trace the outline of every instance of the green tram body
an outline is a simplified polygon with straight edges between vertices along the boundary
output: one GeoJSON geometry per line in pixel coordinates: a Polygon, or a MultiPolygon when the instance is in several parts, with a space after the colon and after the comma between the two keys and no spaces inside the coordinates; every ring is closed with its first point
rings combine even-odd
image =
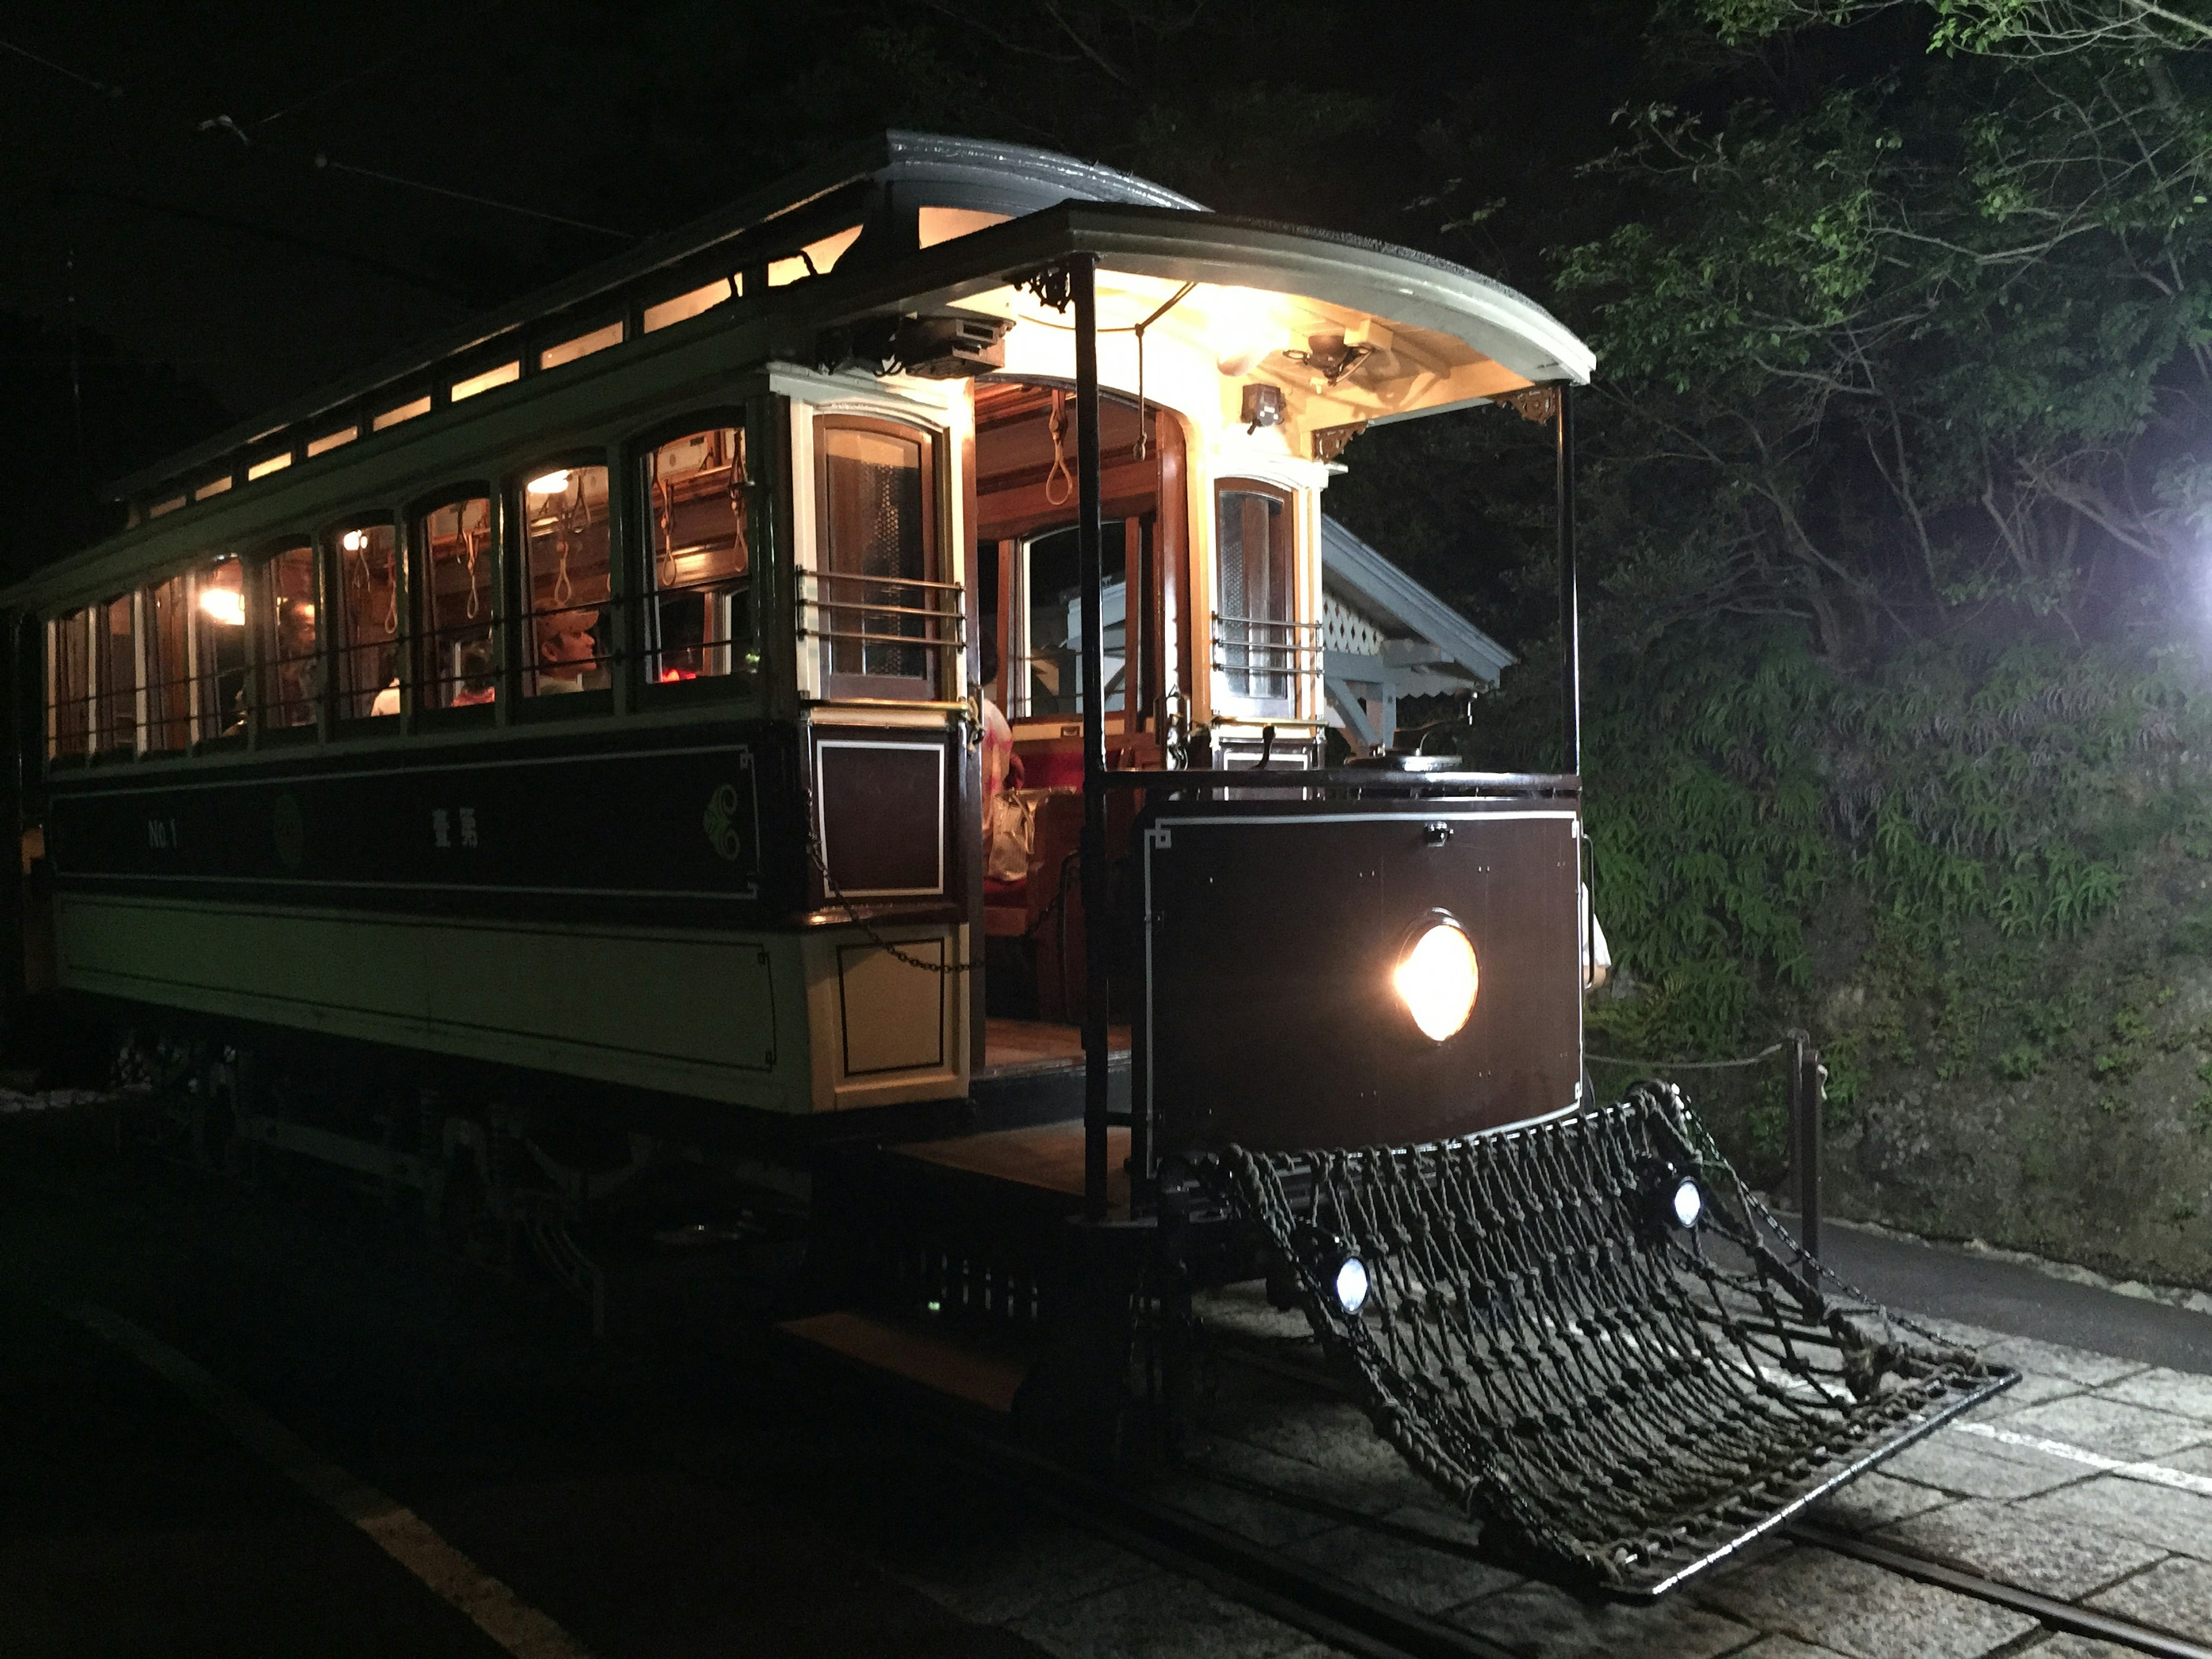
{"type": "MultiPolygon", "coordinates": [[[[1030,892],[1008,910],[983,883],[978,697],[1006,708],[1031,784],[1066,795],[1082,781],[1048,532],[1074,518],[1071,331],[1041,271],[1085,249],[1098,257],[1104,511],[1126,585],[1107,743],[1120,767],[1311,765],[1322,751],[1319,495],[1342,442],[1368,422],[1542,396],[1589,377],[1589,351],[1534,304],[1457,266],[1339,236],[1218,217],[1143,181],[1032,151],[896,133],[679,234],[126,483],[131,527],[9,591],[27,744],[26,842],[52,937],[30,977],[119,1010],[125,1023],[330,1038],[684,1109],[738,1136],[855,1109],[958,1103],[987,1058],[981,974],[987,934],[1052,940],[1076,902],[1030,892]],[[685,644],[699,672],[672,671],[660,564],[677,535],[646,459],[707,431],[742,434],[744,579],[701,599],[739,618],[732,637],[685,644]],[[399,713],[368,714],[347,656],[348,532],[392,526],[399,713]],[[604,604],[579,601],[567,564],[545,599],[540,540],[587,547],[600,523],[608,555],[604,604]],[[495,659],[454,655],[422,605],[465,579],[495,659]],[[544,644],[568,616],[597,613],[580,690],[548,696],[544,644]],[[216,634],[217,603],[244,610],[249,661],[216,634]],[[527,489],[566,476],[578,504],[539,511],[527,489]],[[980,687],[983,629],[1017,665],[980,687]],[[453,578],[453,546],[490,562],[453,578]],[[311,647],[282,630],[315,614],[311,647]]],[[[1308,1083],[1358,1098],[1361,1135],[1389,1139],[1391,1054],[1420,1075],[1422,1133],[1543,1116],[1573,1105],[1580,1077],[1577,795],[1559,787],[1437,806],[1399,800],[1153,801],[1137,825],[1148,861],[1168,860],[1177,811],[1200,815],[1181,840],[1224,860],[1170,921],[1214,957],[1150,942],[1172,1005],[1135,990],[1142,1087],[1164,1097],[1176,1080],[1142,1056],[1250,1050],[1273,1088],[1298,1087],[1302,1040],[1333,1056],[1308,1083]],[[1325,885],[1340,927],[1400,937],[1382,854],[1343,827],[1369,821],[1409,847],[1440,814],[1461,823],[1466,870],[1420,903],[1491,908],[1517,939],[1479,942],[1498,1017],[1441,1046],[1373,1036],[1388,963],[1347,946],[1362,987],[1334,996],[1329,936],[1269,931],[1325,885]],[[1292,828],[1302,812],[1340,826],[1331,859],[1258,855],[1304,885],[1270,888],[1218,829],[1241,811],[1292,828]],[[1518,837],[1502,864],[1479,839],[1509,817],[1518,837]]],[[[1255,1133],[1211,1061],[1206,1134],[1255,1133]]]]}

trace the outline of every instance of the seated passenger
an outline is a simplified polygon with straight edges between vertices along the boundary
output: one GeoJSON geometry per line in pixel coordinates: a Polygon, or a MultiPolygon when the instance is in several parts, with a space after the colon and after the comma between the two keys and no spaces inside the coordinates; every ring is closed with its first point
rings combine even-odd
{"type": "Polygon", "coordinates": [[[377,693],[372,702],[369,711],[371,717],[400,714],[401,710],[399,679],[395,676],[387,685],[377,693]]]}
{"type": "Polygon", "coordinates": [[[489,704],[495,700],[496,684],[490,641],[486,639],[469,641],[459,652],[459,680],[455,684],[447,706],[454,708],[489,704]]]}
{"type": "Polygon", "coordinates": [[[574,692],[604,687],[611,681],[606,668],[598,661],[601,653],[595,633],[601,617],[597,611],[573,610],[540,616],[537,620],[539,659],[536,689],[540,694],[574,692]]]}

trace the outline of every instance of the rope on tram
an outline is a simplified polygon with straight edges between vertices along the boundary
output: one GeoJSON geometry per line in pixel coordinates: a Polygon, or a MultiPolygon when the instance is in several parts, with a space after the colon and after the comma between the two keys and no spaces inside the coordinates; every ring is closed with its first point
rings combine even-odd
{"type": "Polygon", "coordinates": [[[1260,1223],[1286,1267],[1323,1349],[1352,1378],[1371,1420],[1420,1473],[1485,1525],[1485,1541],[1558,1582],[1624,1598],[1658,1595],[2016,1377],[1856,1293],[1797,1245],[1732,1170],[1673,1085],[1644,1083],[1617,1104],[1540,1124],[1405,1148],[1221,1154],[1231,1203],[1260,1223]],[[1698,1182],[1704,1211],[1692,1228],[1675,1225],[1670,1205],[1683,1177],[1698,1182]],[[1339,1268],[1351,1256],[1364,1266],[1368,1289],[1354,1311],[1338,1300],[1339,1268]]]}

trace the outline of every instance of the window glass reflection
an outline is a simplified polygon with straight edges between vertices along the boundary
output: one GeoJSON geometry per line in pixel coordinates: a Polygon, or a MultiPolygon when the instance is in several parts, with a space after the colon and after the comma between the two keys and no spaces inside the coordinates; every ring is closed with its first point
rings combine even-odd
{"type": "Polygon", "coordinates": [[[478,495],[441,507],[417,520],[424,580],[416,611],[421,647],[419,684],[422,707],[438,708],[490,704],[496,696],[497,562],[490,499],[478,495]]]}
{"type": "Polygon", "coordinates": [[[750,602],[750,546],[744,434],[740,428],[718,426],[653,448],[647,457],[647,493],[651,535],[648,672],[654,680],[665,683],[749,672],[756,664],[750,602]]]}
{"type": "Polygon", "coordinates": [[[395,715],[400,713],[399,558],[396,530],[390,523],[372,523],[345,529],[336,537],[336,576],[338,629],[337,666],[339,717],[348,720],[395,715]]]}
{"type": "Polygon", "coordinates": [[[524,679],[526,694],[542,696],[607,687],[616,641],[610,583],[607,468],[591,465],[549,470],[529,479],[523,490],[524,540],[530,671],[524,679]]]}

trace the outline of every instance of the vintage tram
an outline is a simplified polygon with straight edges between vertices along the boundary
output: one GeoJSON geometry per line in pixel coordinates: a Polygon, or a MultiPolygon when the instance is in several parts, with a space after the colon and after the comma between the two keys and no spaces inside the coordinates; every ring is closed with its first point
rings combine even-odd
{"type": "Polygon", "coordinates": [[[1589,349],[1534,303],[1441,259],[1337,234],[1218,216],[1145,180],[1030,149],[896,133],[125,483],[130,527],[11,590],[31,983],[94,1011],[181,1097],[209,1157],[248,1145],[332,1162],[423,1193],[428,1209],[557,1228],[668,1162],[714,1163],[811,1198],[815,1265],[841,1304],[793,1323],[803,1338],[886,1363],[980,1325],[1029,1341],[997,1404],[1064,1431],[1120,1410],[1133,1342],[1170,1340],[1194,1287],[1266,1273],[1308,1313],[1393,1440],[1528,1559],[1621,1595],[1662,1590],[2003,1380],[1908,1341],[1851,1304],[1758,1211],[1671,1094],[1589,1101],[1581,1062],[1585,862],[1577,775],[1469,774],[1432,761],[1325,764],[1319,499],[1346,442],[1368,425],[1484,404],[1548,425],[1557,445],[1568,753],[1574,755],[1571,390],[1593,373],[1589,349]],[[997,785],[1009,766],[1022,781],[1015,830],[997,785]]]}

